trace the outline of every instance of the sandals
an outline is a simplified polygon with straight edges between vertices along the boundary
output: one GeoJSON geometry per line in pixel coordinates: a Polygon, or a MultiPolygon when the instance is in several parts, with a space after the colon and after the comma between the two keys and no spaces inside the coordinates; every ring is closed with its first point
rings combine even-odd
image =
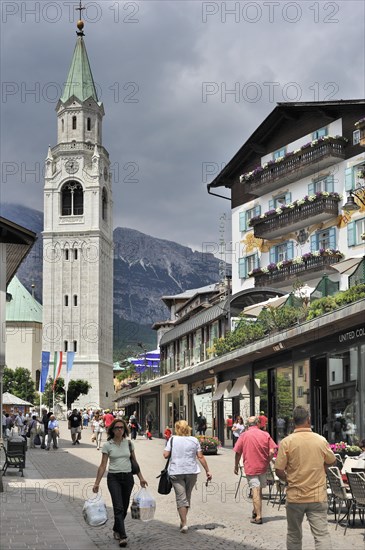
{"type": "Polygon", "coordinates": [[[253,517],[250,521],[251,524],[254,524],[261,525],[263,522],[261,518],[260,519],[254,518],[253,517]]]}

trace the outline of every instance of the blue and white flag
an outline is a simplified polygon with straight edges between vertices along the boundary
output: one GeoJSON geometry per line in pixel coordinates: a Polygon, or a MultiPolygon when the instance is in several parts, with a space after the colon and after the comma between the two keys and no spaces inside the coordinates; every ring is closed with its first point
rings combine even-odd
{"type": "Polygon", "coordinates": [[[46,383],[48,375],[49,370],[50,356],[50,352],[46,351],[42,351],[42,359],[41,363],[42,363],[40,379],[39,386],[39,392],[43,393],[45,390],[46,383]]]}
{"type": "Polygon", "coordinates": [[[70,373],[72,369],[75,355],[75,352],[73,351],[68,351],[67,354],[67,379],[66,383],[67,389],[69,383],[70,373]]]}

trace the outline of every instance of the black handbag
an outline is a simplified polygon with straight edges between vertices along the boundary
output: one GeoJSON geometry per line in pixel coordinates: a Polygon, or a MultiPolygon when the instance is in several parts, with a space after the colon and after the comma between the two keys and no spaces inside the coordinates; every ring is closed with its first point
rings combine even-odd
{"type": "Polygon", "coordinates": [[[133,475],[137,475],[140,471],[140,469],[139,465],[137,461],[132,455],[132,450],[131,443],[128,439],[129,448],[130,452],[130,460],[132,469],[132,473],[133,475]]]}
{"type": "Polygon", "coordinates": [[[172,487],[172,483],[168,472],[168,467],[170,460],[172,452],[173,442],[173,438],[171,438],[171,449],[169,458],[167,460],[165,467],[157,478],[161,478],[159,480],[158,489],[158,493],[164,495],[168,495],[171,491],[172,487]]]}

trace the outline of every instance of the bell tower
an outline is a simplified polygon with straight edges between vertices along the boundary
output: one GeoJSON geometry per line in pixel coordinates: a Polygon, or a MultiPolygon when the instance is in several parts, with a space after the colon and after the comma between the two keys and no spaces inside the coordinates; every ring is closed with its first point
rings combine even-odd
{"type": "MultiPolygon", "coordinates": [[[[102,122],[104,115],[104,108],[98,97],[84,41],[84,23],[81,19],[82,6],[80,1],[80,19],[77,24],[77,40],[63,93],[57,104],[57,145],[49,147],[45,165],[43,251],[43,351],[60,352],[75,351],[75,361],[69,378],[87,380],[92,386],[87,396],[80,396],[77,406],[111,407],[114,393],[113,384],[113,244],[112,191],[109,154],[102,144],[102,122]]],[[[66,379],[66,365],[65,361],[60,375],[66,379]]]]}

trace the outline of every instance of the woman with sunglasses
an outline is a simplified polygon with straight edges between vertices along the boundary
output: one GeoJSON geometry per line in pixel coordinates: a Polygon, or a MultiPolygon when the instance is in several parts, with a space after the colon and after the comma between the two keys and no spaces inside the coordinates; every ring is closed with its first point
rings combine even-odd
{"type": "MultiPolygon", "coordinates": [[[[105,472],[109,458],[109,466],[107,478],[107,484],[112,500],[114,515],[114,538],[119,541],[119,547],[127,547],[127,538],[124,521],[126,516],[134,483],[131,467],[130,454],[135,459],[134,443],[128,441],[129,430],[126,422],[122,419],[115,419],[108,428],[108,434],[107,441],[102,448],[102,460],[97,472],[96,480],[92,491],[96,494],[99,490],[100,482],[105,472]],[[131,453],[129,445],[131,445],[131,453]]],[[[142,488],[148,485],[141,472],[137,473],[142,488]]]]}

